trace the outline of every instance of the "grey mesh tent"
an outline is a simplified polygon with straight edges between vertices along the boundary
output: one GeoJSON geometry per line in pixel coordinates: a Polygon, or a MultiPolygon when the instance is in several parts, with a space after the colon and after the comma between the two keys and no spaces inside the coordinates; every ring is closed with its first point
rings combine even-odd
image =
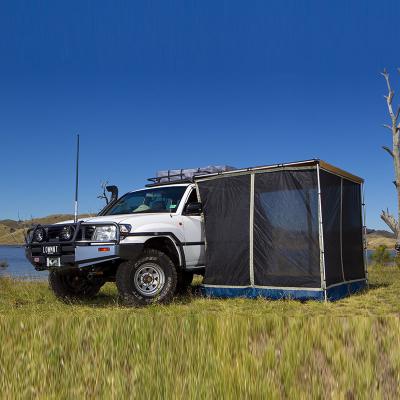
{"type": "Polygon", "coordinates": [[[207,295],[221,297],[254,297],[334,300],[362,290],[367,284],[362,197],[362,179],[320,160],[306,161],[245,169],[199,176],[195,180],[203,207],[206,243],[206,269],[202,291],[207,295]]]}

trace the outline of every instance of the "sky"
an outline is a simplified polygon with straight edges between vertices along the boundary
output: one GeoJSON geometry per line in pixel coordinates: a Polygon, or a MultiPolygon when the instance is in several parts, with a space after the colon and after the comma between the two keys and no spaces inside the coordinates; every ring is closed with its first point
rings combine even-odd
{"type": "Polygon", "coordinates": [[[386,228],[379,216],[381,208],[396,209],[392,161],[380,146],[392,144],[390,132],[381,126],[388,121],[385,99],[386,87],[380,73],[385,66],[391,74],[392,84],[399,91],[395,103],[400,103],[400,77],[395,68],[400,66],[399,33],[400,2],[391,0],[313,1],[288,0],[268,1],[187,1],[33,1],[0,1],[0,218],[26,218],[73,212],[75,148],[76,133],[81,136],[80,211],[96,213],[104,204],[97,198],[102,180],[118,185],[121,193],[142,187],[157,170],[223,164],[245,167],[316,158],[325,160],[364,178],[365,184],[368,228],[386,228]]]}

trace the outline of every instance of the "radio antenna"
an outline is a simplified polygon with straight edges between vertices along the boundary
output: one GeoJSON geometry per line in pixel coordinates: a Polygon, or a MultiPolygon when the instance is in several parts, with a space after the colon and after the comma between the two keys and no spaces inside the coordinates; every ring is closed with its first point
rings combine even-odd
{"type": "Polygon", "coordinates": [[[76,172],[75,191],[75,195],[74,214],[74,222],[77,223],[78,215],[78,196],[79,176],[79,157],[80,139],[79,134],[77,134],[77,141],[76,160],[76,172]]]}

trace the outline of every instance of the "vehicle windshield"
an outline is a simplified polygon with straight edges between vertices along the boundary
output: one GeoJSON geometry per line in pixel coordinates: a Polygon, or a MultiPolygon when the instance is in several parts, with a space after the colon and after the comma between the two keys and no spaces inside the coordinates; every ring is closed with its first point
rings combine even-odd
{"type": "Polygon", "coordinates": [[[129,193],[120,198],[118,201],[107,210],[104,215],[132,214],[143,213],[175,213],[180,203],[182,196],[186,190],[186,186],[176,186],[174,187],[163,187],[141,190],[129,193]]]}

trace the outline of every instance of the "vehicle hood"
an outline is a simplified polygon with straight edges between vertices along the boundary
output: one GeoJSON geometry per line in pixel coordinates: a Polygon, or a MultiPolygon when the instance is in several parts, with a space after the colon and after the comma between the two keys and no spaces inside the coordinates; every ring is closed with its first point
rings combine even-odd
{"type": "Polygon", "coordinates": [[[108,222],[123,223],[125,220],[134,218],[135,216],[131,214],[124,214],[122,215],[115,215],[99,216],[82,219],[82,221],[87,222],[94,222],[92,223],[101,222],[108,222]]]}
{"type": "MultiPolygon", "coordinates": [[[[174,219],[171,219],[172,215],[168,213],[142,213],[138,214],[134,214],[112,215],[92,217],[80,219],[79,221],[87,223],[102,223],[113,222],[119,224],[129,224],[133,227],[131,232],[140,231],[144,229],[147,231],[157,231],[163,228],[167,230],[171,229],[171,224],[173,224],[174,219]]],[[[70,223],[74,221],[65,221],[62,223],[70,223]]]]}
{"type": "MultiPolygon", "coordinates": [[[[131,214],[128,215],[120,215],[104,216],[88,217],[84,218],[80,218],[79,217],[78,222],[94,222],[92,223],[99,222],[110,222],[121,223],[128,218],[132,218],[131,214]]],[[[58,224],[69,224],[74,223],[74,220],[64,220],[66,221],[62,221],[55,223],[58,224]]]]}

